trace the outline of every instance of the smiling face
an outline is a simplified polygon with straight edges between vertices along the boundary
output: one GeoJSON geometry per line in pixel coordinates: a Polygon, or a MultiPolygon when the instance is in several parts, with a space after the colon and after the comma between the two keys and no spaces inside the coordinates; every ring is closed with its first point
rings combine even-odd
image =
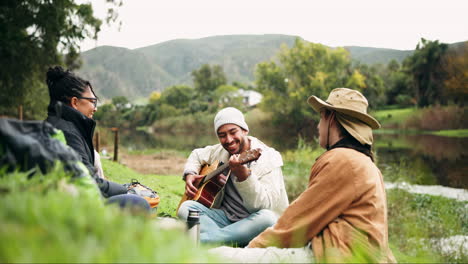
{"type": "Polygon", "coordinates": [[[226,149],[231,155],[236,154],[242,153],[244,151],[248,150],[250,146],[249,141],[247,137],[248,131],[244,130],[238,126],[234,124],[225,124],[218,129],[217,134],[219,140],[224,149],[226,149]]]}
{"type": "Polygon", "coordinates": [[[94,114],[97,110],[97,108],[95,104],[97,99],[93,93],[90,88],[87,88],[84,93],[82,93],[80,97],[74,97],[72,98],[70,103],[72,107],[80,112],[89,118],[92,118],[94,114]]]}

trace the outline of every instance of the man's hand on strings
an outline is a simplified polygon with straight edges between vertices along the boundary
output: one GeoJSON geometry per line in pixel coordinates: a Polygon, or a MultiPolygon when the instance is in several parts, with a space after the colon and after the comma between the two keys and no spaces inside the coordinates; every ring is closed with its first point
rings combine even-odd
{"type": "Polygon", "coordinates": [[[185,193],[189,198],[193,198],[196,194],[198,190],[196,186],[195,188],[195,184],[197,181],[201,181],[201,179],[205,176],[203,175],[188,174],[187,176],[186,174],[186,188],[185,193]]]}
{"type": "Polygon", "coordinates": [[[232,172],[236,177],[238,182],[241,182],[245,180],[250,176],[251,172],[246,166],[242,165],[240,158],[239,160],[240,155],[239,154],[235,154],[231,156],[229,160],[229,166],[232,172]]]}

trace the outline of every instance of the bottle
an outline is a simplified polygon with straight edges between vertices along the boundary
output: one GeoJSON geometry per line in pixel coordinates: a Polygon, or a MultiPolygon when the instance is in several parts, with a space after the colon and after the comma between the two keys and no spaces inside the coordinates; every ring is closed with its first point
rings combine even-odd
{"type": "Polygon", "coordinates": [[[200,212],[196,210],[189,210],[189,214],[187,218],[187,228],[189,236],[196,244],[197,245],[199,244],[200,236],[200,212]]]}

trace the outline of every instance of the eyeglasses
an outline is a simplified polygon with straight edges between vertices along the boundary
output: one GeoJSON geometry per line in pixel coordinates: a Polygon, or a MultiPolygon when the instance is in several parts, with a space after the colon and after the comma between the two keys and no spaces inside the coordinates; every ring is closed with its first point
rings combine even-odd
{"type": "Polygon", "coordinates": [[[85,99],[90,101],[94,106],[95,107],[97,107],[97,103],[98,99],[97,98],[85,97],[76,97],[79,99],[85,99]]]}

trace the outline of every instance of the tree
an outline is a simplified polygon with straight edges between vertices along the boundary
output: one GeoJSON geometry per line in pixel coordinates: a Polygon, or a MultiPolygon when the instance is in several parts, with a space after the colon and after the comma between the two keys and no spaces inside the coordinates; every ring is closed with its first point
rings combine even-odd
{"type": "Polygon", "coordinates": [[[211,93],[218,87],[227,83],[227,79],[224,72],[222,67],[219,65],[215,65],[211,66],[208,64],[204,64],[197,70],[192,71],[193,83],[194,81],[194,87],[197,92],[199,96],[203,97],[207,96],[211,96],[211,93]]]}
{"type": "Polygon", "coordinates": [[[446,78],[444,82],[445,89],[444,90],[444,96],[456,103],[462,105],[466,103],[468,99],[468,42],[464,42],[464,43],[448,51],[442,60],[442,66],[446,73],[446,78]]]}
{"type": "MultiPolygon", "coordinates": [[[[37,94],[44,94],[46,90],[44,83],[45,73],[48,67],[55,64],[64,64],[73,69],[80,66],[78,58],[79,51],[78,42],[88,37],[96,39],[101,26],[102,21],[94,17],[91,4],[78,4],[73,0],[5,0],[0,3],[0,63],[2,67],[0,74],[0,94],[9,96],[0,96],[0,114],[12,114],[12,110],[19,104],[28,104],[27,109],[34,106],[28,99],[37,94]]],[[[113,22],[116,18],[115,9],[109,12],[108,23],[113,22]]],[[[45,112],[45,105],[38,105],[42,109],[35,112],[45,112]]],[[[114,1],[110,0],[109,2],[120,5],[114,1]]]]}
{"type": "Polygon", "coordinates": [[[124,110],[127,106],[128,103],[129,105],[129,100],[124,96],[117,96],[112,98],[112,103],[116,108],[119,112],[120,111],[124,110]]]}
{"type": "Polygon", "coordinates": [[[161,99],[162,103],[172,106],[178,109],[187,109],[194,95],[194,89],[188,86],[182,85],[178,85],[180,86],[172,86],[167,88],[163,91],[161,95],[161,99]]]}
{"type": "Polygon", "coordinates": [[[299,132],[309,124],[313,120],[318,121],[318,116],[312,112],[306,101],[310,95],[315,95],[322,98],[327,96],[331,89],[344,86],[348,81],[350,77],[350,65],[349,54],[344,48],[331,49],[323,45],[305,42],[299,39],[296,39],[294,46],[290,48],[283,46],[276,60],[261,63],[257,65],[256,72],[256,80],[257,90],[264,95],[261,105],[264,110],[273,113],[274,121],[295,133],[299,132]]]}
{"type": "Polygon", "coordinates": [[[415,106],[414,92],[411,88],[411,76],[407,75],[409,74],[403,70],[401,66],[396,60],[391,60],[388,64],[385,70],[385,73],[381,75],[385,78],[383,80],[386,86],[386,105],[415,106]]]}
{"type": "Polygon", "coordinates": [[[378,64],[370,66],[366,64],[356,65],[351,76],[347,83],[347,87],[353,89],[359,90],[367,98],[369,106],[374,109],[381,106],[386,104],[386,89],[383,78],[385,74],[382,70],[383,66],[378,64]]]}
{"type": "Polygon", "coordinates": [[[150,95],[149,99],[149,103],[152,104],[153,104],[160,100],[161,96],[161,92],[157,91],[153,91],[150,95]]]}
{"type": "Polygon", "coordinates": [[[443,96],[442,98],[443,90],[443,82],[445,77],[443,68],[441,66],[441,60],[447,50],[448,45],[437,41],[429,41],[423,38],[422,38],[420,43],[418,43],[415,51],[412,56],[408,57],[404,62],[406,68],[409,74],[412,76],[414,88],[418,106],[422,107],[437,103],[445,103],[443,96]]]}

